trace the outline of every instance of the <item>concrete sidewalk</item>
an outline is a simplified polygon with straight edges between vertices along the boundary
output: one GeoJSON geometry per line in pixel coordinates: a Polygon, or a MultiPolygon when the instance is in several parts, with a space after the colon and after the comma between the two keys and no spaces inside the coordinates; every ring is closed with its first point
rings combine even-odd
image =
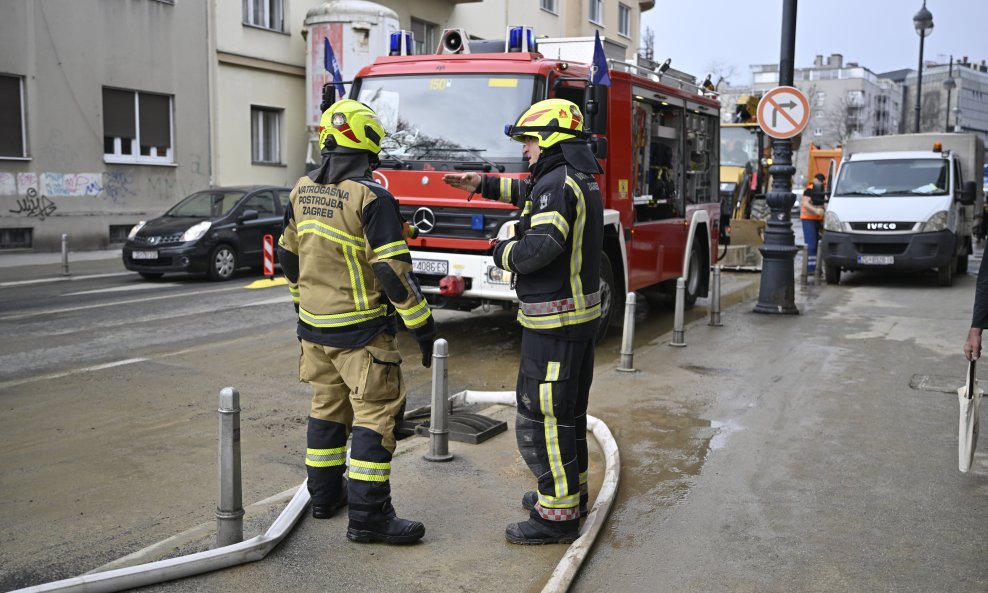
{"type": "MultiPolygon", "coordinates": [[[[589,412],[608,424],[620,448],[622,470],[616,506],[570,591],[673,592],[749,591],[768,592],[982,592],[988,590],[985,535],[988,527],[988,454],[980,450],[970,474],[959,474],[956,465],[957,400],[953,390],[962,383],[965,364],[959,350],[969,322],[974,277],[961,276],[952,290],[907,277],[846,278],[841,286],[796,286],[797,317],[752,314],[759,275],[725,273],[723,327],[708,327],[701,300],[686,328],[686,348],[669,348],[670,334],[636,346],[634,373],[617,372],[615,360],[598,360],[589,412]]],[[[405,547],[352,544],[345,539],[345,517],[317,522],[306,515],[286,539],[262,561],[142,589],[165,592],[247,590],[262,593],[296,590],[367,591],[540,591],[567,546],[516,547],[503,540],[504,525],[525,518],[519,497],[534,481],[517,453],[511,429],[480,445],[450,444],[456,459],[446,464],[426,462],[427,438],[401,440],[393,474],[396,507],[402,516],[424,521],[428,532],[421,544],[405,547]]],[[[142,561],[203,549],[213,539],[210,525],[137,556],[142,561]]],[[[265,531],[288,499],[289,492],[249,510],[245,538],[265,531]]],[[[598,492],[603,464],[599,450],[592,444],[591,498],[598,492]]],[[[499,407],[488,412],[513,424],[513,408],[499,407]]]]}

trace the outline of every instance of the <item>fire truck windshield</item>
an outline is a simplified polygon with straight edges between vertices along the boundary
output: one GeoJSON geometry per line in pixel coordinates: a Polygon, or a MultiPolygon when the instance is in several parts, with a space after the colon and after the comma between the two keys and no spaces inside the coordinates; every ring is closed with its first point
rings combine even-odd
{"type": "Polygon", "coordinates": [[[521,146],[504,135],[504,125],[515,121],[533,101],[535,76],[460,74],[447,74],[442,76],[424,75],[369,77],[361,79],[357,99],[371,106],[378,115],[388,134],[382,145],[383,149],[405,161],[496,161],[513,163],[524,161],[521,146]]]}

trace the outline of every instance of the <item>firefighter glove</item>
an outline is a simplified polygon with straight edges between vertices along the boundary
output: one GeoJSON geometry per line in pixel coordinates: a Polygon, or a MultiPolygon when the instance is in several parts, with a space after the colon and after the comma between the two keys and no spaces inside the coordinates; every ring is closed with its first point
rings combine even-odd
{"type": "Polygon", "coordinates": [[[422,355],[422,365],[426,368],[431,368],[433,347],[437,334],[436,327],[433,318],[430,316],[427,323],[424,326],[413,329],[409,328],[409,332],[419,345],[422,355]]]}

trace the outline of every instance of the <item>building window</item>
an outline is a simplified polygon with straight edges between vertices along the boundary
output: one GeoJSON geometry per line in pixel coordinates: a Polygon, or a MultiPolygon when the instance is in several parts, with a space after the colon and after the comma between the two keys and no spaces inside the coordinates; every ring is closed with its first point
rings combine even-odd
{"type": "Polygon", "coordinates": [[[603,24],[603,0],[589,0],[589,8],[588,15],[590,21],[596,24],[603,24]]]}
{"type": "Polygon", "coordinates": [[[252,107],[251,112],[252,158],[253,163],[281,164],[281,152],[280,148],[281,136],[280,132],[282,111],[268,108],[252,107]]]}
{"type": "Polygon", "coordinates": [[[0,76],[0,157],[17,158],[26,158],[26,144],[23,99],[23,78],[14,76],[0,76]]]}
{"type": "Polygon", "coordinates": [[[631,25],[631,9],[627,6],[623,4],[619,4],[618,9],[618,33],[623,36],[630,37],[631,25]]]}
{"type": "Polygon", "coordinates": [[[0,249],[7,249],[28,248],[32,247],[32,228],[0,228],[0,249]]]}
{"type": "Polygon", "coordinates": [[[813,135],[818,137],[823,135],[823,129],[821,128],[815,128],[813,132],[813,135]]]}
{"type": "Polygon", "coordinates": [[[437,25],[413,18],[411,20],[411,30],[413,34],[416,54],[430,54],[435,52],[437,47],[437,25]]]}
{"type": "Polygon", "coordinates": [[[284,0],[244,0],[244,22],[249,25],[277,31],[284,31],[284,0]]]}
{"type": "Polygon", "coordinates": [[[109,225],[109,243],[112,244],[122,243],[126,242],[129,233],[133,227],[133,223],[128,225],[109,225]]]}
{"type": "Polygon", "coordinates": [[[540,9],[556,14],[556,0],[540,0],[540,9]]]}
{"type": "Polygon", "coordinates": [[[124,163],[173,163],[172,120],[172,96],[108,88],[104,87],[102,92],[103,98],[104,158],[105,162],[124,163]]]}
{"type": "Polygon", "coordinates": [[[826,99],[826,93],[821,91],[816,93],[814,97],[814,106],[819,107],[824,106],[826,99]]]}

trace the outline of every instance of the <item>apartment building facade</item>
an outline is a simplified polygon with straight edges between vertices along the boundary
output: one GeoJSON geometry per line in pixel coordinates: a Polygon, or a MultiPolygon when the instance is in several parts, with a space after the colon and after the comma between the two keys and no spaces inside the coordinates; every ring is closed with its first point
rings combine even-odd
{"type": "Polygon", "coordinates": [[[626,46],[626,59],[638,52],[640,13],[653,7],[655,0],[379,0],[207,0],[89,0],[57,1],[7,0],[0,4],[0,249],[58,250],[62,234],[68,234],[71,249],[105,248],[122,242],[133,223],[158,215],[188,193],[208,187],[262,183],[292,185],[319,157],[312,144],[311,101],[306,75],[315,51],[309,34],[317,22],[333,21],[352,33],[334,48],[345,81],[381,52],[369,44],[376,30],[404,29],[414,31],[418,52],[433,52],[444,28],[463,28],[474,38],[503,38],[507,25],[533,25],[538,36],[563,37],[600,36],[626,46]]]}

